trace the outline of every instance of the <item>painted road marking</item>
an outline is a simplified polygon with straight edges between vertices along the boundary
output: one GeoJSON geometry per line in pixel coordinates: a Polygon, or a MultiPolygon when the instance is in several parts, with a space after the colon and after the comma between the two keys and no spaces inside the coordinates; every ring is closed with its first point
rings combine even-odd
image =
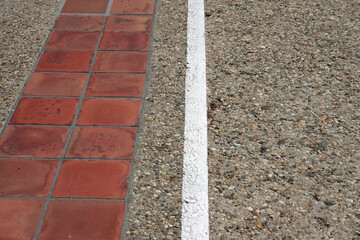
{"type": "Polygon", "coordinates": [[[204,0],[188,0],[188,7],[187,34],[187,67],[185,89],[185,118],[183,174],[182,197],[182,228],[181,237],[186,240],[191,239],[201,240],[204,239],[209,239],[209,223],[208,200],[208,176],[207,153],[207,112],[206,89],[206,66],[205,43],[204,0]]]}

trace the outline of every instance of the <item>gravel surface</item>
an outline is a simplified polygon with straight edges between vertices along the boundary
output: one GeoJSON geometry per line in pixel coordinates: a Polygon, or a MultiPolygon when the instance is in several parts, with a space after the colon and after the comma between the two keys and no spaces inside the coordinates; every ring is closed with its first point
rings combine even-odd
{"type": "Polygon", "coordinates": [[[131,201],[128,205],[127,222],[124,229],[125,239],[180,239],[180,233],[182,164],[183,152],[184,102],[184,92],[186,61],[186,31],[187,1],[164,1],[160,0],[157,5],[149,76],[147,80],[148,84],[142,117],[141,130],[133,168],[132,187],[130,191],[131,201]]]}
{"type": "Polygon", "coordinates": [[[210,207],[211,239],[360,239],[360,85],[359,81],[360,61],[360,2],[355,0],[341,1],[295,1],[207,0],[206,5],[207,47],[209,100],[209,139],[210,207]]]}
{"type": "Polygon", "coordinates": [[[0,64],[0,133],[23,87],[25,82],[39,55],[42,47],[54,23],[57,9],[61,0],[1,0],[0,3],[0,64]]]}

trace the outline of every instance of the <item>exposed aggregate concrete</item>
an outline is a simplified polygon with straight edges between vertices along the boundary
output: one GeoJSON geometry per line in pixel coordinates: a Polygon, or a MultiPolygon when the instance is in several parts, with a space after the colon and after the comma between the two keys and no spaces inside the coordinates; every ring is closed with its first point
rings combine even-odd
{"type": "Polygon", "coordinates": [[[0,66],[0,133],[23,87],[25,82],[39,55],[42,47],[55,21],[56,14],[61,0],[0,0],[0,57],[1,61],[0,66]]]}
{"type": "Polygon", "coordinates": [[[339,1],[299,1],[207,0],[206,5],[207,50],[209,98],[209,149],[210,209],[211,239],[360,239],[360,84],[359,80],[360,62],[360,2],[355,0],[339,1]]]}

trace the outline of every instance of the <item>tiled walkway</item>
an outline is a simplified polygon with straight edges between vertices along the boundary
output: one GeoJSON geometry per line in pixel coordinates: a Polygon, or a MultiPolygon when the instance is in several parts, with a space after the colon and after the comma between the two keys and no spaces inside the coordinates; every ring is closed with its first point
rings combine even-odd
{"type": "Polygon", "coordinates": [[[120,239],[125,211],[128,183],[139,121],[147,65],[154,6],[154,0],[67,0],[57,21],[34,71],[30,77],[16,108],[0,139],[0,239],[114,239],[120,239]]]}

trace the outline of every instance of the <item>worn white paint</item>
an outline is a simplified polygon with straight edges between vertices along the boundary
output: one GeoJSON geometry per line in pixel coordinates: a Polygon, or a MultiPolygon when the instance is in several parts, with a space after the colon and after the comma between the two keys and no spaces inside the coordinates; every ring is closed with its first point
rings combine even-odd
{"type": "Polygon", "coordinates": [[[182,229],[181,236],[183,240],[198,240],[209,239],[209,224],[208,201],[208,177],[207,154],[207,112],[206,89],[206,67],[205,44],[204,0],[188,0],[187,41],[187,65],[185,93],[185,130],[184,135],[185,139],[184,146],[183,174],[182,197],[182,229]]]}

